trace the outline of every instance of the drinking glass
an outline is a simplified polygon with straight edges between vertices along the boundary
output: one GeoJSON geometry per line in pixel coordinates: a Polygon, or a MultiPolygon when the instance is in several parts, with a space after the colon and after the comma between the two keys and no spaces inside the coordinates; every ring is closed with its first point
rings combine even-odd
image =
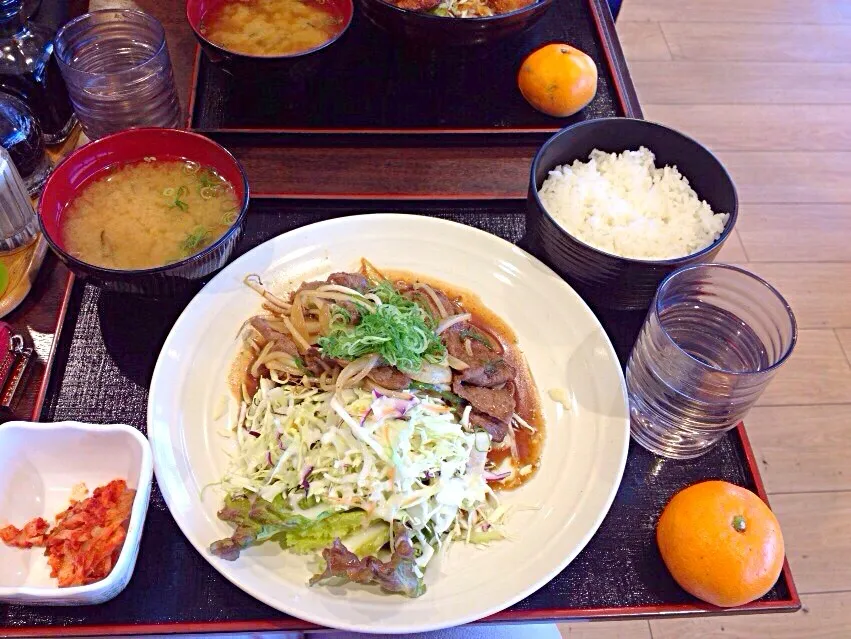
{"type": "Polygon", "coordinates": [[[30,243],[35,237],[38,231],[38,220],[24,182],[5,148],[0,147],[0,251],[11,251],[30,243]]]}
{"type": "Polygon", "coordinates": [[[40,192],[52,169],[51,164],[46,154],[42,130],[38,121],[26,104],[13,96],[0,92],[0,145],[8,151],[31,196],[36,195],[40,192]]]}
{"type": "Polygon", "coordinates": [[[163,27],[156,19],[142,12],[131,10],[101,10],[85,14],[69,22],[59,30],[55,42],[55,54],[76,113],[87,136],[93,140],[127,128],[150,126],[161,127],[177,127],[180,122],[180,108],[163,27]]]}
{"type": "Polygon", "coordinates": [[[643,447],[665,457],[684,459],[698,457],[719,441],[725,432],[737,425],[753,405],[794,348],[797,334],[795,318],[787,302],[773,287],[755,275],[737,267],[720,264],[700,264],[682,268],[669,275],[660,285],[628,363],[626,376],[629,396],[632,438],[643,447]]]}

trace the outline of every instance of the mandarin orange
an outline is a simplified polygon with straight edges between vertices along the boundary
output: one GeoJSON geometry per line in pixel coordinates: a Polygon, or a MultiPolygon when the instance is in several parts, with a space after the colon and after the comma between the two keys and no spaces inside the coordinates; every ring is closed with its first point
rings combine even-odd
{"type": "Polygon", "coordinates": [[[518,88],[525,99],[536,109],[551,116],[566,117],[576,113],[589,104],[596,94],[598,74],[594,61],[585,53],[569,45],[561,43],[551,43],[538,48],[526,57],[521,66],[517,78],[518,88]]]}
{"type": "Polygon", "coordinates": [[[769,591],[776,581],[783,567],[785,549],[779,523],[767,505],[755,493],[724,481],[705,481],[686,488],[674,495],[661,514],[656,532],[658,546],[664,562],[674,578],[686,591],[698,598],[721,607],[739,606],[759,598],[769,591]]]}

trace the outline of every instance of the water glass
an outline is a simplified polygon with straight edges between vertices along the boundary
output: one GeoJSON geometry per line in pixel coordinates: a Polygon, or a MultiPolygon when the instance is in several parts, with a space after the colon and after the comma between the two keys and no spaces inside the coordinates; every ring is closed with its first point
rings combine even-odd
{"type": "Polygon", "coordinates": [[[797,332],[795,319],[789,305],[775,289],[755,275],[737,267],[720,264],[700,264],[682,268],[669,275],[659,287],[627,366],[632,439],[651,452],[670,458],[687,459],[700,456],[721,439],[724,433],[738,424],[753,405],[794,348],[797,332]]]}
{"type": "Polygon", "coordinates": [[[55,54],[76,113],[87,136],[93,140],[127,128],[151,126],[160,127],[177,127],[180,122],[180,108],[163,27],[156,19],[142,12],[131,10],[101,10],[85,14],[69,22],[59,30],[55,42],[55,54]]]}
{"type": "Polygon", "coordinates": [[[5,148],[0,147],[0,251],[11,251],[28,244],[35,238],[38,231],[38,220],[24,182],[5,148]]]}

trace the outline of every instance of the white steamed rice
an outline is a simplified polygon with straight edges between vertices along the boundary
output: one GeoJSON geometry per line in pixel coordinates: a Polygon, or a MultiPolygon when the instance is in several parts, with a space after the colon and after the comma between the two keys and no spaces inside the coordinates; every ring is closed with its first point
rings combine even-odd
{"type": "Polygon", "coordinates": [[[603,251],[624,257],[655,260],[682,257],[696,252],[710,245],[720,236],[729,217],[728,213],[714,213],[706,201],[701,201],[675,166],[655,167],[655,155],[644,146],[637,150],[610,154],[594,149],[588,162],[574,161],[572,165],[557,166],[552,170],[539,191],[540,199],[548,213],[569,233],[583,242],[603,251]]]}

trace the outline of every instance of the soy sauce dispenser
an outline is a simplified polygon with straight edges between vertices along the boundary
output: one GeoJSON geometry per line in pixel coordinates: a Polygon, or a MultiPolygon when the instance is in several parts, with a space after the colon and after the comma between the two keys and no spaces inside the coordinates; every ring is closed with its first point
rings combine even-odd
{"type": "Polygon", "coordinates": [[[43,132],[46,144],[59,143],[68,137],[76,121],[71,103],[54,56],[53,33],[51,29],[27,20],[22,0],[0,0],[0,90],[21,99],[37,118],[43,132]]]}

